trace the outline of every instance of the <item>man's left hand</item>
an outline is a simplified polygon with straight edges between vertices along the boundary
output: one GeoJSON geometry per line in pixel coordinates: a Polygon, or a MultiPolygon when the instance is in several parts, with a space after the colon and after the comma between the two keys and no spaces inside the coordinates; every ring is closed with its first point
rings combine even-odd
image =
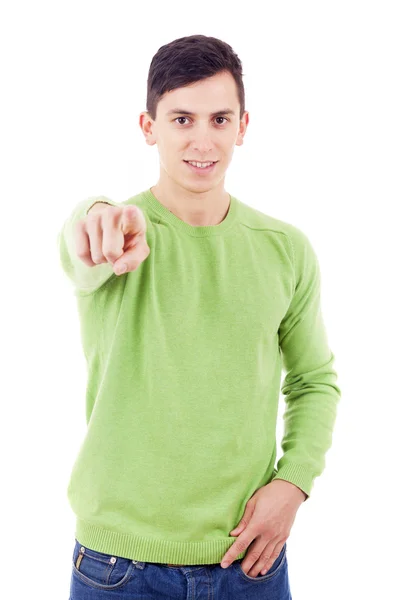
{"type": "Polygon", "coordinates": [[[259,573],[263,575],[268,571],[279,555],[290,533],[298,508],[305,500],[307,496],[299,487],[285,480],[275,479],[268,484],[258,489],[247,503],[244,514],[237,527],[230,532],[231,535],[238,536],[221,561],[221,567],[226,568],[236,559],[237,555],[249,548],[241,564],[242,570],[251,577],[256,577],[259,573]]]}

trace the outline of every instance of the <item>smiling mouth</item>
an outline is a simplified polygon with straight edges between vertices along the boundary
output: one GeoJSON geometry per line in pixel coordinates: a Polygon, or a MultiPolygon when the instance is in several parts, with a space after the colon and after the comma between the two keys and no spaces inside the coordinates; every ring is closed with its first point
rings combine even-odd
{"type": "Polygon", "coordinates": [[[192,162],[183,160],[192,169],[192,173],[194,173],[198,175],[206,175],[213,172],[213,170],[218,161],[210,161],[199,164],[208,165],[206,166],[197,166],[197,164],[192,164],[192,162]]]}

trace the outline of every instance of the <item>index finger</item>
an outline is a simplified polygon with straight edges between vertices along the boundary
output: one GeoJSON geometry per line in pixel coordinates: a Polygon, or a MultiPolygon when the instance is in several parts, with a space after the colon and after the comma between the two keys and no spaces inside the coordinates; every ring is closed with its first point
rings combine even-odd
{"type": "Polygon", "coordinates": [[[221,568],[227,568],[236,559],[238,555],[246,550],[254,539],[254,536],[249,535],[249,531],[245,529],[245,531],[241,533],[226,553],[222,559],[221,564],[221,568]]]}

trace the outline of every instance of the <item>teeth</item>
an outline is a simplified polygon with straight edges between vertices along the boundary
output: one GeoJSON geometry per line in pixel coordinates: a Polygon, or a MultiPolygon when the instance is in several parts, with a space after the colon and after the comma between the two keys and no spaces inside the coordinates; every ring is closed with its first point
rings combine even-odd
{"type": "Polygon", "coordinates": [[[197,162],[187,161],[194,166],[201,168],[204,168],[209,166],[213,164],[213,162],[205,163],[201,163],[197,162]]]}

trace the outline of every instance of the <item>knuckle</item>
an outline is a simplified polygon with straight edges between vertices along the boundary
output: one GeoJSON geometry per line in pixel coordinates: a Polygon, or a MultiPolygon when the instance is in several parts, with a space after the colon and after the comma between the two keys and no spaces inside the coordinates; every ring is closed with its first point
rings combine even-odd
{"type": "Polygon", "coordinates": [[[247,542],[246,542],[243,540],[238,540],[236,543],[236,547],[239,552],[239,553],[244,551],[247,547],[247,542]]]}
{"type": "Polygon", "coordinates": [[[116,252],[115,249],[109,248],[107,248],[103,250],[103,254],[106,260],[113,263],[120,257],[120,253],[116,252]]]}
{"type": "Polygon", "coordinates": [[[92,259],[95,264],[100,264],[104,262],[104,258],[102,256],[96,255],[92,255],[92,259]]]}
{"type": "Polygon", "coordinates": [[[248,553],[248,556],[253,563],[257,561],[260,558],[257,552],[253,551],[252,551],[248,553]]]}
{"type": "Polygon", "coordinates": [[[266,559],[265,568],[267,568],[269,569],[276,560],[278,558],[279,554],[278,552],[274,552],[273,554],[268,557],[263,557],[266,559]]]}
{"type": "Polygon", "coordinates": [[[109,211],[105,214],[105,218],[107,218],[111,219],[112,224],[116,227],[119,225],[122,209],[118,207],[110,207],[114,209],[114,210],[109,211]]]}
{"type": "Polygon", "coordinates": [[[80,247],[77,247],[76,252],[77,256],[81,259],[86,259],[88,258],[88,254],[86,250],[80,247]]]}
{"type": "Polygon", "coordinates": [[[267,566],[269,558],[268,554],[264,553],[262,553],[261,557],[260,555],[260,560],[264,562],[267,566]]]}
{"type": "Polygon", "coordinates": [[[85,222],[89,224],[91,224],[97,222],[99,219],[101,214],[100,212],[92,211],[94,212],[89,212],[84,221],[85,222]]]}

